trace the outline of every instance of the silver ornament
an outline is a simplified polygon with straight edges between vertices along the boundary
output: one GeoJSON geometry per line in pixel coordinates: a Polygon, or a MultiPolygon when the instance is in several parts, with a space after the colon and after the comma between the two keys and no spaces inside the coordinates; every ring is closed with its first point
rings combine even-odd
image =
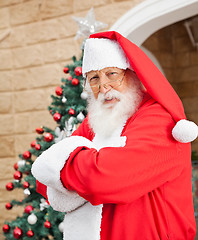
{"type": "Polygon", "coordinates": [[[96,21],[95,17],[94,10],[92,7],[87,14],[85,18],[79,17],[73,17],[73,18],[78,25],[79,27],[79,29],[76,34],[75,39],[82,38],[80,37],[89,38],[90,34],[96,33],[97,32],[104,28],[106,28],[108,25],[102,22],[98,21],[96,21]]]}
{"type": "Polygon", "coordinates": [[[34,225],[37,221],[37,216],[33,213],[28,216],[27,220],[29,224],[34,225]]]}
{"type": "Polygon", "coordinates": [[[64,230],[64,224],[65,223],[61,222],[58,227],[60,232],[63,232],[64,230]]]}
{"type": "Polygon", "coordinates": [[[63,96],[62,101],[62,103],[66,103],[67,101],[66,97],[63,96]]]}
{"type": "Polygon", "coordinates": [[[61,133],[61,129],[58,127],[56,127],[55,130],[55,134],[58,138],[59,137],[61,133]]]}
{"type": "Polygon", "coordinates": [[[66,137],[72,136],[70,135],[72,134],[74,125],[73,122],[75,118],[73,116],[69,118],[68,121],[65,122],[65,126],[64,130],[66,134],[66,137]]]}
{"type": "Polygon", "coordinates": [[[86,100],[88,97],[88,93],[85,91],[84,90],[81,94],[81,98],[84,100],[86,100]]]}
{"type": "Polygon", "coordinates": [[[83,121],[85,117],[81,111],[77,116],[77,120],[80,122],[82,122],[83,121]]]}
{"type": "Polygon", "coordinates": [[[58,127],[56,127],[55,132],[56,137],[55,137],[54,141],[55,139],[55,143],[57,143],[62,140],[65,136],[63,129],[61,132],[61,129],[58,127]]]}
{"type": "Polygon", "coordinates": [[[40,210],[43,211],[44,209],[49,207],[49,205],[46,200],[42,198],[41,201],[40,206],[40,210]]]}
{"type": "Polygon", "coordinates": [[[24,195],[27,196],[29,196],[31,194],[29,189],[27,187],[24,191],[24,195]]]}
{"type": "Polygon", "coordinates": [[[18,167],[24,167],[26,162],[24,161],[26,160],[19,160],[17,163],[18,167]]]}
{"type": "Polygon", "coordinates": [[[73,116],[68,119],[68,124],[71,125],[72,125],[75,118],[73,116]]]}

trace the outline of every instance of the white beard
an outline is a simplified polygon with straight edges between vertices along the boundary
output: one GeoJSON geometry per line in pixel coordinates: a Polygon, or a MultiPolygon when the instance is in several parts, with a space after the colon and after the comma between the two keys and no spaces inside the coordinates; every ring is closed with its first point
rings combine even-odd
{"type": "Polygon", "coordinates": [[[130,117],[137,111],[140,104],[143,98],[143,90],[142,92],[140,81],[133,81],[133,85],[129,86],[127,90],[123,94],[113,89],[106,93],[107,94],[99,93],[97,100],[91,92],[88,101],[89,123],[94,133],[102,136],[107,137],[111,136],[114,131],[119,128],[123,127],[128,119],[130,117]],[[112,99],[110,98],[115,97],[120,100],[115,103],[111,104],[104,104],[105,99],[112,99]]]}

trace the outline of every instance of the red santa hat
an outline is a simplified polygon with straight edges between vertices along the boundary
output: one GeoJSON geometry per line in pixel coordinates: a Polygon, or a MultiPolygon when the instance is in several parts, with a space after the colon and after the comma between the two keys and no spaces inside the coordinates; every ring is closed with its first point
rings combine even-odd
{"type": "Polygon", "coordinates": [[[181,100],[176,93],[165,77],[148,57],[140,48],[118,33],[114,31],[108,31],[94,34],[86,41],[84,50],[83,65],[82,69],[83,71],[83,75],[92,70],[98,70],[102,69],[106,67],[117,67],[123,69],[130,68],[134,70],[141,81],[147,90],[150,95],[170,113],[174,120],[175,120],[176,124],[172,131],[173,137],[178,141],[184,143],[190,142],[196,139],[198,135],[198,126],[193,122],[186,120],[186,118],[181,100]]]}

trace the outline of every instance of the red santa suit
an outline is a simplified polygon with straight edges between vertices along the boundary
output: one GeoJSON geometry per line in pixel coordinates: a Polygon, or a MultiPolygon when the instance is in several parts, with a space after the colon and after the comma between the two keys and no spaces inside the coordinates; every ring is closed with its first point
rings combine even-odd
{"type": "MultiPolygon", "coordinates": [[[[105,144],[92,132],[87,117],[80,126],[73,134],[73,136],[54,145],[40,156],[34,164],[32,173],[42,184],[38,184],[41,194],[46,195],[42,183],[46,185],[49,202],[55,210],[67,212],[65,223],[66,228],[65,239],[75,240],[80,239],[91,240],[95,239],[108,240],[165,240],[170,239],[174,240],[185,239],[191,240],[195,238],[196,229],[191,188],[191,152],[190,143],[182,143],[175,140],[172,135],[172,130],[178,120],[185,119],[183,108],[174,91],[164,80],[163,76],[148,62],[146,72],[155,71],[148,77],[160,78],[161,82],[156,84],[171,92],[164,101],[164,94],[160,95],[153,90],[156,86],[149,87],[146,81],[147,76],[145,72],[141,72],[138,63],[137,64],[127,56],[137,74],[148,90],[137,112],[129,118],[123,128],[115,130],[115,134],[105,144]],[[79,225],[70,236],[70,230],[75,227],[79,225]],[[86,228],[85,223],[90,220],[90,225],[86,228]],[[40,168],[47,170],[41,173],[40,168]],[[176,101],[170,104],[174,98],[176,101]]],[[[123,40],[118,33],[105,33],[105,37],[115,38],[123,40]]],[[[139,56],[143,61],[147,61],[138,50],[139,56]]]]}
{"type": "MultiPolygon", "coordinates": [[[[103,204],[103,210],[101,230],[101,240],[127,240],[138,239],[143,240],[162,239],[194,239],[195,235],[195,225],[192,198],[191,185],[191,157],[190,144],[184,144],[176,142],[171,135],[171,130],[175,124],[170,114],[151,98],[147,96],[139,110],[136,114],[129,119],[122,132],[121,136],[126,136],[126,145],[123,147],[113,148],[109,147],[101,149],[98,153],[95,149],[78,148],[72,153],[61,173],[61,180],[66,188],[75,191],[94,205],[103,204]]],[[[92,140],[93,135],[89,127],[86,119],[74,134],[80,135],[92,140]]]]}

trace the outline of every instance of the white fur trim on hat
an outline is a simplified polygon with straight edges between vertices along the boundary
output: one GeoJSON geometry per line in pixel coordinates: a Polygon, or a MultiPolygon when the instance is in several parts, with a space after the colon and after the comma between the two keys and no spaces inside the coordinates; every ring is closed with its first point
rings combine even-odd
{"type": "Polygon", "coordinates": [[[182,143],[186,143],[191,142],[197,138],[198,136],[198,127],[194,122],[183,119],[179,121],[178,121],[172,131],[172,134],[174,138],[178,141],[182,143]]]}
{"type": "Polygon", "coordinates": [[[84,49],[84,53],[82,67],[82,71],[84,78],[86,73],[91,71],[94,70],[100,70],[107,67],[116,67],[122,69],[132,68],[130,65],[129,61],[119,43],[115,40],[105,39],[91,38],[86,40],[84,49]]]}

